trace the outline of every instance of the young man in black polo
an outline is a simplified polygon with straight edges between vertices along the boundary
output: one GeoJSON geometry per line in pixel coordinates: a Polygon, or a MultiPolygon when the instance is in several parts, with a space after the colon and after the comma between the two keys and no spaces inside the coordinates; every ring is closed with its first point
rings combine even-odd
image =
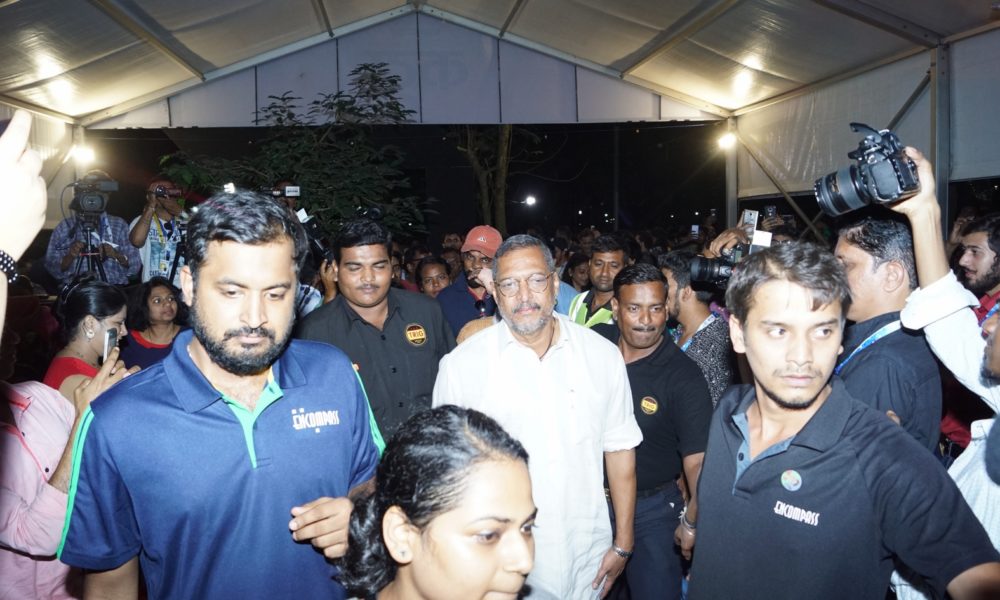
{"type": "Polygon", "coordinates": [[[939,597],[948,592],[954,599],[999,597],[1000,591],[1000,556],[956,487],[936,459],[888,417],[852,398],[840,380],[830,378],[838,359],[850,293],[845,273],[831,253],[809,244],[793,243],[770,248],[745,259],[730,281],[726,297],[734,350],[746,354],[755,384],[730,388],[714,412],[699,488],[698,538],[690,582],[690,600],[736,598],[883,599],[895,560],[922,576],[939,597]]]}
{"type": "Polygon", "coordinates": [[[298,337],[332,344],[343,350],[353,362],[362,381],[378,426],[386,441],[410,415],[431,407],[431,396],[440,358],[455,347],[455,339],[437,301],[426,296],[390,287],[392,269],[390,260],[391,234],[383,225],[370,219],[358,219],[345,223],[333,242],[337,281],[340,293],[335,299],[310,313],[297,330],[298,337]]]}
{"type": "Polygon", "coordinates": [[[625,361],[633,400],[635,417],[644,438],[636,450],[636,472],[637,490],[634,520],[635,546],[625,572],[631,598],[681,599],[682,557],[690,558],[696,531],[689,525],[697,520],[697,486],[712,413],[712,404],[707,384],[697,364],[664,336],[667,319],[666,279],[657,268],[648,264],[636,264],[625,268],[614,278],[612,309],[620,331],[618,345],[625,361]],[[676,480],[683,475],[690,493],[686,506],[676,480]]]}

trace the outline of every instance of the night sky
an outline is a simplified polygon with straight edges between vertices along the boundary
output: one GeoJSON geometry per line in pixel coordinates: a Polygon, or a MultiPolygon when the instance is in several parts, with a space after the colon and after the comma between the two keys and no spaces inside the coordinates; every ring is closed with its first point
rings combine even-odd
{"type": "MultiPolygon", "coordinates": [[[[550,234],[560,225],[574,230],[590,225],[605,231],[613,229],[614,167],[614,140],[616,128],[619,136],[619,167],[620,227],[634,230],[672,224],[686,226],[699,222],[711,207],[723,214],[725,201],[725,159],[715,143],[725,125],[719,122],[683,123],[564,124],[526,127],[541,140],[536,147],[544,161],[537,165],[513,164],[508,190],[508,231],[515,234],[533,225],[550,234]],[[538,201],[530,207],[521,203],[530,194],[538,201]]],[[[141,211],[146,181],[156,172],[159,157],[181,149],[191,154],[233,157],[252,151],[263,130],[255,128],[191,128],[179,129],[88,130],[87,139],[98,157],[93,167],[103,169],[120,181],[120,191],[112,196],[109,212],[130,219],[141,211]]],[[[406,156],[404,168],[416,196],[433,199],[426,223],[431,244],[437,244],[443,231],[465,231],[476,222],[476,185],[471,170],[445,126],[407,125],[377,128],[376,143],[400,146],[406,156]]]]}

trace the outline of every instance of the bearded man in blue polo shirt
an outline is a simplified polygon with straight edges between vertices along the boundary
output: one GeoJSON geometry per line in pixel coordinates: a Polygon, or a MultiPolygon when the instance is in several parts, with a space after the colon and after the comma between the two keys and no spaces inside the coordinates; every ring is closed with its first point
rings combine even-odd
{"type": "Polygon", "coordinates": [[[725,293],[734,350],[745,353],[753,375],[753,385],[731,387],[714,410],[698,491],[697,537],[688,597],[692,600],[727,598],[755,599],[806,598],[812,600],[885,599],[894,562],[903,563],[922,578],[937,597],[960,599],[1000,597],[1000,557],[971,509],[938,461],[889,417],[853,398],[839,378],[830,379],[840,354],[845,314],[852,300],[845,272],[831,253],[811,244],[789,243],[751,255],[735,270],[725,293]]]}
{"type": "Polygon", "coordinates": [[[379,456],[372,438],[368,402],[346,355],[328,345],[290,340],[299,268],[308,247],[301,227],[289,212],[265,196],[243,192],[216,196],[201,206],[188,227],[188,262],[181,272],[182,289],[191,306],[191,332],[179,334],[169,357],[100,397],[82,418],[75,451],[68,515],[59,559],[87,570],[86,593],[99,598],[135,598],[140,564],[150,598],[344,598],[328,560],[345,553],[351,494],[369,484],[379,456]]]}

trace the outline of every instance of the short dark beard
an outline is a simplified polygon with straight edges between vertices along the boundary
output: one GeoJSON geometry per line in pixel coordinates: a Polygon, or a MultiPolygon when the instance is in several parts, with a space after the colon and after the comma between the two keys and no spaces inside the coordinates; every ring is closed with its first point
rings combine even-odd
{"type": "Polygon", "coordinates": [[[758,384],[772,401],[780,407],[786,410],[797,411],[809,409],[816,401],[826,388],[825,384],[815,396],[807,400],[799,402],[792,402],[784,399],[765,387],[764,385],[758,382],[758,384]]]}
{"type": "Polygon", "coordinates": [[[1000,261],[995,257],[989,271],[977,282],[970,281],[965,269],[959,269],[958,280],[971,292],[977,296],[982,296],[1000,284],[1000,261]]]}
{"type": "Polygon", "coordinates": [[[977,282],[970,282],[964,275],[964,270],[962,279],[964,284],[977,296],[982,296],[1000,284],[1000,264],[995,260],[989,271],[977,282]]]}
{"type": "Polygon", "coordinates": [[[221,340],[212,338],[199,314],[197,304],[193,298],[188,320],[194,336],[204,348],[212,362],[228,372],[240,376],[247,376],[259,374],[271,366],[283,352],[291,337],[291,322],[286,329],[284,337],[279,341],[273,331],[260,327],[254,328],[246,327],[226,331],[221,340]],[[254,334],[266,336],[272,343],[271,347],[260,355],[244,354],[233,354],[225,347],[225,342],[235,337],[254,334]]]}

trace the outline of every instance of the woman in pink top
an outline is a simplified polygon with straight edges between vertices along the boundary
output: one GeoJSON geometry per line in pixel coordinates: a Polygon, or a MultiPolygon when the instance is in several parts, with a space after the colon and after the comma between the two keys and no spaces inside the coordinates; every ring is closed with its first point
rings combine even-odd
{"type": "Polygon", "coordinates": [[[85,379],[95,376],[103,355],[106,332],[113,328],[117,330],[116,344],[127,332],[125,325],[127,298],[120,289],[108,283],[99,281],[86,281],[69,289],[57,312],[61,319],[64,333],[67,343],[55,356],[51,362],[44,378],[43,383],[57,390],[66,398],[72,399],[73,390],[85,379]]]}

